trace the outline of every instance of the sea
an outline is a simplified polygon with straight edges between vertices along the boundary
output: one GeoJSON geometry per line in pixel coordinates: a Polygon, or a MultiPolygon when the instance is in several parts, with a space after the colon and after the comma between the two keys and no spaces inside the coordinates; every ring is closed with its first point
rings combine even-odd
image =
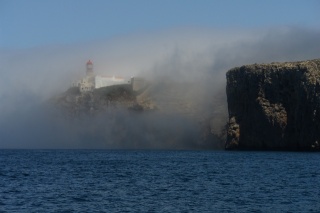
{"type": "Polygon", "coordinates": [[[183,151],[119,150],[0,150],[0,212],[171,212],[320,212],[320,153],[304,152],[268,152],[224,151],[183,151]]]}

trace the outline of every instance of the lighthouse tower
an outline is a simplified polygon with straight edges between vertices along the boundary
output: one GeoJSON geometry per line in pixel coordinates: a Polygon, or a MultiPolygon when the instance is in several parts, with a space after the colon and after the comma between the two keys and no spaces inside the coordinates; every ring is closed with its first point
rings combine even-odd
{"type": "Polygon", "coordinates": [[[90,59],[86,64],[86,75],[89,76],[93,76],[93,64],[90,59]]]}

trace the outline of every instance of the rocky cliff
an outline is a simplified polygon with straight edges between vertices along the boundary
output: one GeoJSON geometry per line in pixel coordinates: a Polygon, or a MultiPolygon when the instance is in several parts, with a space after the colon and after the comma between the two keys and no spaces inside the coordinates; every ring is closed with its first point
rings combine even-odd
{"type": "Polygon", "coordinates": [[[118,85],[107,87],[97,89],[91,92],[80,93],[79,89],[75,87],[51,99],[52,106],[54,105],[58,115],[62,117],[71,128],[78,141],[83,140],[84,146],[101,147],[105,148],[144,149],[223,149],[225,141],[220,139],[225,135],[220,134],[222,125],[226,123],[226,105],[222,105],[227,101],[221,100],[220,96],[214,96],[214,110],[210,109],[210,114],[206,112],[206,108],[200,100],[196,99],[197,95],[193,94],[196,89],[187,83],[181,83],[165,81],[161,81],[150,84],[145,90],[136,92],[128,85],[118,85]]]}
{"type": "Polygon", "coordinates": [[[155,108],[154,104],[150,100],[146,99],[138,99],[139,94],[138,94],[132,90],[130,85],[116,85],[114,86],[107,87],[96,89],[91,92],[80,93],[79,88],[73,87],[68,90],[62,94],[58,96],[53,98],[51,101],[59,108],[69,117],[77,117],[86,114],[97,114],[103,112],[107,110],[118,108],[123,108],[136,111],[150,110],[154,110],[155,108]]]}
{"type": "Polygon", "coordinates": [[[227,72],[227,86],[226,88],[228,105],[229,119],[227,134],[226,149],[245,149],[268,150],[319,150],[320,136],[320,59],[306,61],[264,64],[256,64],[243,66],[232,69],[227,72]]]}

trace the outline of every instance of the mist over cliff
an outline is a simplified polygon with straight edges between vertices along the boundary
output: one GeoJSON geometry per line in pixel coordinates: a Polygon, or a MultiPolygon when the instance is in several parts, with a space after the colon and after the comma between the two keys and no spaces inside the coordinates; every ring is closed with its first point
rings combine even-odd
{"type": "Polygon", "coordinates": [[[276,61],[292,61],[319,58],[320,31],[287,27],[263,30],[229,30],[183,29],[126,36],[105,41],[95,41],[90,43],[65,46],[51,46],[18,50],[0,50],[1,77],[0,82],[0,148],[99,148],[200,149],[216,148],[214,143],[216,139],[202,140],[202,124],[209,124],[209,131],[218,131],[227,121],[227,110],[225,90],[225,72],[233,67],[253,63],[266,63],[276,61]],[[89,59],[93,59],[95,73],[123,76],[142,76],[152,83],[149,94],[160,110],[153,113],[133,113],[125,109],[112,109],[93,117],[83,115],[76,119],[70,120],[47,102],[50,98],[67,90],[73,80],[83,76],[85,72],[85,62],[89,59]]]}

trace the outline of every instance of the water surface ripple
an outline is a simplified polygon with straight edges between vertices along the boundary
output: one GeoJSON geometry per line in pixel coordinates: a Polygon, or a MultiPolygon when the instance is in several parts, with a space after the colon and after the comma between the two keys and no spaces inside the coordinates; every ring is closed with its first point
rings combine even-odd
{"type": "Polygon", "coordinates": [[[0,212],[320,212],[320,153],[269,152],[237,152],[215,151],[124,151],[72,150],[0,150],[0,212]]]}

